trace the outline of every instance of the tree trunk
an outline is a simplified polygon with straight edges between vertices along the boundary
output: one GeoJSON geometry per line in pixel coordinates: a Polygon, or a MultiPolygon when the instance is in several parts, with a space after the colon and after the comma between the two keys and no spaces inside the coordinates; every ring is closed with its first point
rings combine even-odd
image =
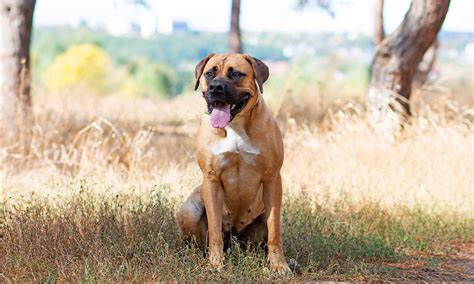
{"type": "Polygon", "coordinates": [[[412,82],[419,64],[428,48],[432,45],[443,23],[447,13],[450,1],[448,0],[413,0],[409,10],[400,26],[378,46],[373,60],[371,66],[371,76],[367,101],[368,107],[372,110],[379,111],[387,107],[394,108],[393,99],[396,99],[403,109],[400,110],[410,116],[409,102],[412,86],[412,82]]]}
{"type": "Polygon", "coordinates": [[[0,5],[2,20],[2,29],[1,68],[1,75],[2,93],[0,99],[0,104],[2,115],[1,121],[5,132],[5,137],[8,142],[14,141],[23,130],[28,131],[31,125],[31,116],[30,77],[29,70],[30,64],[29,49],[33,15],[36,0],[1,0],[0,5]]]}
{"type": "Polygon", "coordinates": [[[232,0],[231,19],[231,24],[229,36],[229,48],[231,53],[242,53],[242,44],[241,40],[240,23],[240,0],[232,0]]]}
{"type": "MultiPolygon", "coordinates": [[[[432,69],[434,65],[436,59],[438,47],[438,40],[435,40],[434,42],[426,52],[423,57],[422,61],[418,65],[417,70],[412,83],[412,90],[418,89],[425,84],[432,69]]],[[[374,40],[375,45],[379,44],[383,41],[385,37],[385,33],[383,20],[384,0],[376,0],[375,13],[375,17],[374,21],[375,25],[374,40]]]]}
{"type": "Polygon", "coordinates": [[[375,26],[374,41],[375,45],[377,45],[381,43],[385,37],[384,25],[383,20],[383,14],[384,0],[376,0],[375,19],[375,26]]]}
{"type": "Polygon", "coordinates": [[[412,86],[412,90],[418,89],[423,86],[426,82],[433,67],[436,60],[437,53],[439,46],[437,38],[434,42],[426,52],[423,57],[422,61],[418,65],[416,73],[413,79],[412,86]]]}

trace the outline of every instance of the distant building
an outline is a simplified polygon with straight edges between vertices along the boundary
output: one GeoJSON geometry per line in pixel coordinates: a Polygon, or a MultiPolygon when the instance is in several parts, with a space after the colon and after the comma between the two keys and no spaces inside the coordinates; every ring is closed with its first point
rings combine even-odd
{"type": "Polygon", "coordinates": [[[141,27],[139,23],[135,22],[131,22],[130,25],[130,33],[136,35],[141,35],[141,27]]]}
{"type": "Polygon", "coordinates": [[[190,32],[188,31],[190,30],[188,25],[187,22],[183,21],[173,21],[172,26],[172,33],[174,34],[190,32]]]}

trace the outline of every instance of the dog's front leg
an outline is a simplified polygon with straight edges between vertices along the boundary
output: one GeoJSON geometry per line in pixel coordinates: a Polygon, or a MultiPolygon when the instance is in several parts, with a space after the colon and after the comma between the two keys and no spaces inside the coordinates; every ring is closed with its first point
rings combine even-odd
{"type": "Polygon", "coordinates": [[[224,192],[221,183],[217,177],[212,176],[210,177],[205,177],[204,179],[202,192],[204,204],[206,211],[208,223],[209,239],[209,250],[208,250],[210,262],[213,267],[219,269],[223,267],[224,256],[223,251],[222,225],[223,203],[224,192]]]}
{"type": "Polygon", "coordinates": [[[282,197],[282,185],[280,173],[277,174],[263,181],[264,199],[266,219],[268,231],[268,257],[272,271],[284,274],[291,273],[287,263],[283,254],[281,238],[280,224],[280,220],[282,197]]]}

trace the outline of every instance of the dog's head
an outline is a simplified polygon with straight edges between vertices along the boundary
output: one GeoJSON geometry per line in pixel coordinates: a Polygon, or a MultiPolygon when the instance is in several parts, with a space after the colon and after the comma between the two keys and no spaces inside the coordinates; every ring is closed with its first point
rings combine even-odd
{"type": "Polygon", "coordinates": [[[248,112],[258,99],[263,90],[263,83],[269,78],[269,72],[268,68],[262,61],[245,54],[221,54],[223,55],[210,54],[198,63],[195,70],[195,91],[201,82],[203,96],[206,101],[208,110],[211,115],[211,125],[216,128],[224,128],[235,118],[248,112]]]}

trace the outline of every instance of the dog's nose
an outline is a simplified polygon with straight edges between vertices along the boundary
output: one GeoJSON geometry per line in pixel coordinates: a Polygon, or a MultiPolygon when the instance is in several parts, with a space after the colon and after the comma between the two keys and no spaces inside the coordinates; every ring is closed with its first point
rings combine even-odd
{"type": "Polygon", "coordinates": [[[209,86],[208,88],[211,93],[214,94],[223,93],[225,89],[225,85],[222,82],[218,81],[213,81],[209,86]]]}

